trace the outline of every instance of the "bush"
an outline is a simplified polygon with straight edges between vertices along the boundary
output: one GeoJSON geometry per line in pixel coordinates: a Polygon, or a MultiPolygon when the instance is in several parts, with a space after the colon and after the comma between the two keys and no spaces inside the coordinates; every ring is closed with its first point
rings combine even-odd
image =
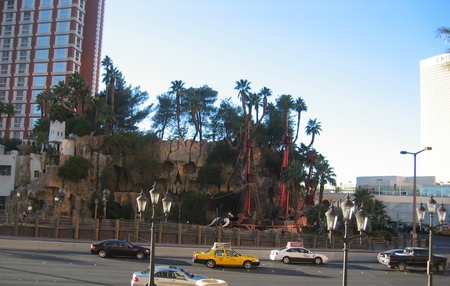
{"type": "Polygon", "coordinates": [[[84,179],[87,177],[90,166],[90,161],[80,156],[73,156],[61,166],[58,170],[58,176],[64,179],[76,182],[78,182],[82,179],[84,179]]]}

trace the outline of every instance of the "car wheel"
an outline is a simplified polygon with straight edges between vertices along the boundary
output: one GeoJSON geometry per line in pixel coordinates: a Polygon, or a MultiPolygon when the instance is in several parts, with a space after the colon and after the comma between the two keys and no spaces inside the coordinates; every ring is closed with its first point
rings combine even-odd
{"type": "Polygon", "coordinates": [[[140,259],[144,258],[145,254],[141,251],[137,252],[136,255],[137,259],[140,259]]]}
{"type": "Polygon", "coordinates": [[[290,260],[291,259],[287,256],[286,256],[282,258],[282,262],[286,264],[289,264],[290,260]]]}
{"type": "Polygon", "coordinates": [[[436,268],[437,271],[440,272],[444,272],[446,268],[446,265],[443,263],[437,263],[436,268]]]}
{"type": "Polygon", "coordinates": [[[252,266],[252,262],[250,261],[245,261],[243,265],[246,269],[250,269],[252,266]]]}
{"type": "Polygon", "coordinates": [[[406,264],[402,262],[401,262],[397,264],[397,270],[401,272],[404,272],[406,269],[406,264]]]}
{"type": "Polygon", "coordinates": [[[206,262],[206,266],[209,268],[214,268],[216,264],[214,260],[209,260],[206,262]]]}
{"type": "Polygon", "coordinates": [[[316,257],[314,260],[314,262],[317,266],[318,265],[322,264],[322,259],[320,257],[316,257]]]}
{"type": "Polygon", "coordinates": [[[103,258],[107,257],[107,253],[106,250],[102,250],[104,249],[100,250],[99,249],[98,256],[102,258],[103,258]]]}

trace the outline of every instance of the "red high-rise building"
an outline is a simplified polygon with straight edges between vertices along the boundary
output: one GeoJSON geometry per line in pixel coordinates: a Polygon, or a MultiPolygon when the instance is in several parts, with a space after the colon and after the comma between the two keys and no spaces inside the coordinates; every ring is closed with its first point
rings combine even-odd
{"type": "Polygon", "coordinates": [[[77,71],[83,75],[93,95],[98,92],[99,86],[102,35],[105,0],[2,0],[0,6],[0,23],[1,27],[0,42],[0,101],[4,104],[13,103],[15,114],[7,120],[8,116],[3,110],[0,116],[0,137],[10,138],[27,139],[35,123],[40,118],[41,113],[35,100],[37,95],[43,91],[51,91],[52,87],[62,80],[66,81],[71,73],[77,71]]]}

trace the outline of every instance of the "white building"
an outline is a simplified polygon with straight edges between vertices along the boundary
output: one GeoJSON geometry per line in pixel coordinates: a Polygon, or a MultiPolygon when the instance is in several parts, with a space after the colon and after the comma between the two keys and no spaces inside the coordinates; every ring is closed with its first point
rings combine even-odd
{"type": "Polygon", "coordinates": [[[420,61],[420,103],[421,113],[420,117],[421,127],[421,148],[429,146],[433,149],[420,155],[420,169],[422,174],[436,177],[436,183],[443,184],[450,184],[450,84],[450,70],[443,65],[450,62],[450,54],[444,54],[433,57],[420,61]]]}

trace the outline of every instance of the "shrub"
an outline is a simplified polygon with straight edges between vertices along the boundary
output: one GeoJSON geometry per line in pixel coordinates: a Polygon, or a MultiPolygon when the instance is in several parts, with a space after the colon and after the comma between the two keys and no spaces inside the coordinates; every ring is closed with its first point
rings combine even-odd
{"type": "Polygon", "coordinates": [[[90,161],[80,156],[73,156],[61,166],[58,170],[58,176],[64,179],[76,182],[78,182],[82,179],[84,179],[87,177],[90,166],[90,161]]]}

